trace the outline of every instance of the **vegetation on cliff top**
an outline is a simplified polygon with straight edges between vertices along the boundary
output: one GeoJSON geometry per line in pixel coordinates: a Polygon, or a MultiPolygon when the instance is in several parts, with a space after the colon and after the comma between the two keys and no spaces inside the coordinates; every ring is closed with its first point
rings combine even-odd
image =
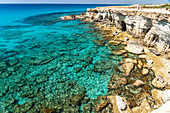
{"type": "Polygon", "coordinates": [[[144,5],[143,8],[166,8],[170,9],[170,4],[168,2],[167,4],[155,5],[144,5]]]}

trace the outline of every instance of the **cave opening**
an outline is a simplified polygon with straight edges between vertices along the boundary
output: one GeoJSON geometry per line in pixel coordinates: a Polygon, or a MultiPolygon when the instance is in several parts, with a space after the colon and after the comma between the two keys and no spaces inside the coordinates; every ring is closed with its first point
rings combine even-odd
{"type": "Polygon", "coordinates": [[[126,24],[123,20],[121,23],[122,29],[122,31],[126,31],[126,24]]]}
{"type": "Polygon", "coordinates": [[[103,16],[102,15],[98,17],[100,18],[98,19],[103,20],[103,16]]]}

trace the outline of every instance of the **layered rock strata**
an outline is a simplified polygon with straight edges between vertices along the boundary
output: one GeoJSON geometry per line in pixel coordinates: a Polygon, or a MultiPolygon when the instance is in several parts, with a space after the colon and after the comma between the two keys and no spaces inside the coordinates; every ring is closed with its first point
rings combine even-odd
{"type": "Polygon", "coordinates": [[[101,8],[96,8],[94,9],[88,9],[85,15],[83,16],[87,19],[93,20],[95,22],[100,22],[110,26],[114,26],[118,29],[122,31],[127,31],[127,33],[131,35],[135,38],[141,39],[144,45],[154,47],[156,47],[158,52],[161,53],[168,52],[169,47],[170,43],[170,32],[169,34],[170,28],[170,12],[165,12],[163,9],[161,13],[159,10],[157,14],[157,12],[150,11],[152,12],[148,12],[148,10],[144,10],[126,9],[121,9],[101,8]]]}

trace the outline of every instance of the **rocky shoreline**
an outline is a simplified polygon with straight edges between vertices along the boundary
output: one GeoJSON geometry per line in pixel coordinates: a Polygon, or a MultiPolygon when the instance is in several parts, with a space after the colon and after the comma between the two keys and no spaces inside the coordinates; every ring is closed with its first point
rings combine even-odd
{"type": "MultiPolygon", "coordinates": [[[[170,105],[170,81],[169,68],[170,64],[169,57],[170,53],[169,49],[170,41],[169,39],[170,35],[168,32],[170,28],[169,22],[170,22],[169,13],[148,13],[141,11],[135,11],[127,9],[117,9],[111,8],[105,7],[107,8],[102,8],[88,9],[87,12],[80,15],[78,15],[63,17],[64,20],[69,20],[80,19],[86,22],[94,22],[97,27],[101,28],[104,35],[103,39],[109,42],[108,48],[110,49],[110,59],[113,55],[118,57],[122,55],[124,59],[120,61],[118,65],[115,66],[113,70],[113,74],[108,84],[108,91],[106,96],[99,96],[91,106],[91,111],[95,112],[99,112],[128,113],[138,113],[136,112],[147,113],[170,112],[169,108],[166,107],[170,105]]],[[[99,40],[94,42],[99,45],[103,45],[103,42],[99,40]]]]}

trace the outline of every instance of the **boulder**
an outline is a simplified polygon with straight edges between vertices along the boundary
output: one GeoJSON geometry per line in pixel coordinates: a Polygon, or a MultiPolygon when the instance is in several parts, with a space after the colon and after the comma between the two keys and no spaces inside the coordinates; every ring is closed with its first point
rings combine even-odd
{"type": "Polygon", "coordinates": [[[162,76],[159,75],[155,77],[152,81],[152,85],[157,88],[160,89],[164,88],[165,87],[167,83],[164,81],[162,76]]]}
{"type": "Polygon", "coordinates": [[[105,100],[103,101],[97,106],[96,110],[97,112],[101,110],[102,109],[107,106],[108,102],[108,101],[105,100]]]}
{"type": "Polygon", "coordinates": [[[138,42],[134,40],[133,40],[128,43],[126,48],[125,49],[132,53],[139,54],[143,53],[144,49],[142,45],[138,42]]]}
{"type": "Polygon", "coordinates": [[[132,112],[128,105],[127,106],[127,102],[125,98],[124,97],[116,96],[107,96],[107,100],[108,98],[109,100],[112,105],[112,113],[132,113],[132,112]]]}
{"type": "Polygon", "coordinates": [[[134,80],[132,83],[133,86],[139,87],[144,85],[145,83],[143,81],[139,80],[134,80]]]}
{"type": "Polygon", "coordinates": [[[153,97],[157,106],[159,107],[163,104],[162,95],[163,97],[163,92],[160,90],[154,89],[150,92],[152,93],[152,97],[153,97]]]}
{"type": "Polygon", "coordinates": [[[160,53],[155,49],[149,49],[151,53],[155,54],[156,56],[160,56],[160,53]]]}
{"type": "Polygon", "coordinates": [[[124,71],[125,71],[123,75],[125,76],[129,76],[134,67],[134,63],[124,63],[123,66],[124,71]]]}
{"type": "Polygon", "coordinates": [[[116,96],[116,103],[119,109],[119,111],[123,111],[126,110],[127,106],[123,99],[119,96],[116,96]]]}
{"type": "Polygon", "coordinates": [[[146,99],[142,100],[140,107],[142,110],[140,113],[149,113],[153,110],[152,109],[150,105],[146,99]]]}
{"type": "Polygon", "coordinates": [[[132,112],[135,113],[142,113],[142,111],[141,107],[134,107],[133,109],[132,107],[132,112]]]}
{"type": "Polygon", "coordinates": [[[123,54],[127,52],[126,50],[115,50],[117,51],[112,51],[111,53],[118,56],[123,54]]]}
{"type": "Polygon", "coordinates": [[[81,102],[83,99],[85,95],[84,91],[83,93],[74,95],[71,97],[71,101],[72,105],[75,105],[73,106],[81,104],[81,102]]]}
{"type": "Polygon", "coordinates": [[[75,67],[74,70],[76,73],[80,72],[82,69],[82,67],[75,67]]]}
{"type": "Polygon", "coordinates": [[[93,42],[99,46],[104,46],[105,42],[104,40],[93,40],[93,42]]]}
{"type": "Polygon", "coordinates": [[[115,46],[121,44],[121,41],[112,40],[108,42],[110,43],[110,44],[115,46]]]}
{"type": "Polygon", "coordinates": [[[148,74],[149,72],[150,71],[146,68],[144,68],[141,72],[142,75],[144,76],[148,74]]]}
{"type": "Polygon", "coordinates": [[[137,62],[137,59],[126,58],[124,59],[120,62],[120,64],[127,63],[132,63],[137,64],[138,60],[137,62]]]}
{"type": "Polygon", "coordinates": [[[111,60],[108,60],[102,59],[97,61],[96,61],[94,65],[93,71],[100,72],[102,72],[112,68],[113,66],[113,64],[111,60]]]}
{"type": "Polygon", "coordinates": [[[122,86],[120,85],[124,85],[127,84],[127,79],[123,77],[118,76],[120,77],[115,76],[117,75],[112,75],[111,79],[108,84],[108,89],[116,89],[120,87],[122,86]]]}
{"type": "Polygon", "coordinates": [[[146,58],[148,56],[146,55],[139,55],[139,58],[146,58]]]}

